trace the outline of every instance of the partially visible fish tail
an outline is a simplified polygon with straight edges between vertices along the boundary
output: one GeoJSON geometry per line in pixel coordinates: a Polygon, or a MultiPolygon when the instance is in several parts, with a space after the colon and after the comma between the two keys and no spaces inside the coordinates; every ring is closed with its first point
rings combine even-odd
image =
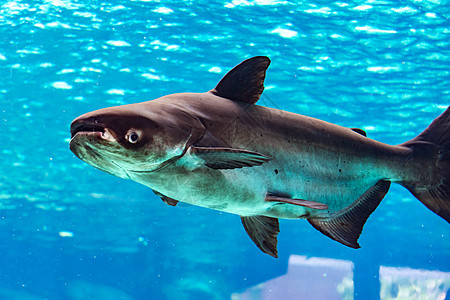
{"type": "Polygon", "coordinates": [[[411,160],[416,162],[420,174],[416,180],[401,183],[427,207],[434,212],[450,223],[450,106],[446,111],[433,121],[427,129],[414,139],[401,145],[411,149],[411,160]],[[421,165],[421,162],[431,162],[431,165],[421,165]]]}

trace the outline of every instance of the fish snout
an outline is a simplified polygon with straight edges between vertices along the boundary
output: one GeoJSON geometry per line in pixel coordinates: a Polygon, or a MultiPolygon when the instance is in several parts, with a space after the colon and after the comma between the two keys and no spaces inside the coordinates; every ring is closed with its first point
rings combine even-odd
{"type": "Polygon", "coordinates": [[[98,118],[83,118],[83,116],[81,116],[73,121],[70,126],[71,138],[73,138],[77,133],[81,133],[98,132],[103,133],[105,128],[102,124],[101,120],[98,118]]]}
{"type": "Polygon", "coordinates": [[[109,129],[104,125],[102,119],[102,115],[98,116],[93,116],[89,117],[81,116],[75,119],[71,124],[70,128],[71,136],[71,140],[78,134],[82,135],[86,135],[100,137],[105,140],[111,141],[115,141],[115,139],[111,129],[109,129]]]}

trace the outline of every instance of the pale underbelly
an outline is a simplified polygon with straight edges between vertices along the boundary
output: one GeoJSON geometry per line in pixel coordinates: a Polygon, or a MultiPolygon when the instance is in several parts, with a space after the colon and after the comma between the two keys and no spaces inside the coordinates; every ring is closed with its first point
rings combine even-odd
{"type": "Polygon", "coordinates": [[[213,170],[205,167],[189,170],[178,167],[170,167],[149,177],[133,179],[173,199],[199,206],[244,216],[263,215],[281,218],[298,218],[310,215],[321,215],[333,213],[350,205],[379,180],[386,177],[383,171],[370,165],[361,164],[341,166],[332,161],[315,164],[310,160],[308,165],[289,163],[278,160],[269,162],[259,166],[228,170],[213,170]],[[264,201],[267,193],[281,194],[289,197],[322,203],[328,205],[328,210],[316,210],[300,206],[264,201]]]}

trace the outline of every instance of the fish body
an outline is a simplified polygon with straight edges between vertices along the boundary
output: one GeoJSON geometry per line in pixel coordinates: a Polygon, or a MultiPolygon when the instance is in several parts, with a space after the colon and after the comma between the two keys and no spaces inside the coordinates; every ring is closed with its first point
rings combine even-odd
{"type": "MultiPolygon", "coordinates": [[[[139,104],[151,110],[153,106],[157,106],[157,112],[178,110],[184,114],[188,114],[203,125],[207,138],[198,140],[194,145],[202,147],[223,147],[248,150],[262,154],[270,160],[259,166],[230,169],[214,169],[205,167],[202,158],[188,152],[175,162],[156,171],[126,170],[129,178],[160,192],[169,197],[183,202],[245,216],[264,215],[274,217],[297,219],[312,214],[334,213],[348,206],[367,190],[381,179],[400,180],[406,175],[399,172],[397,166],[403,162],[409,151],[399,146],[391,146],[374,141],[359,134],[350,129],[322,121],[292,113],[254,105],[250,106],[219,97],[210,93],[203,94],[186,94],[174,95],[139,104]],[[287,205],[265,201],[264,197],[268,192],[289,194],[293,198],[308,199],[328,205],[326,212],[301,206],[287,205]],[[214,188],[209,184],[214,181],[214,188]],[[220,120],[215,118],[220,115],[220,120]]],[[[179,154],[185,145],[180,142],[179,154]]]]}
{"type": "Polygon", "coordinates": [[[317,229],[334,240],[351,247],[358,248],[357,240],[368,217],[376,208],[388,190],[391,182],[402,184],[431,209],[449,222],[449,196],[446,178],[449,172],[447,153],[449,129],[442,129],[450,123],[448,110],[429,127],[421,136],[402,145],[392,146],[367,138],[363,130],[347,128],[316,119],[255,104],[262,93],[265,73],[270,61],[265,57],[255,57],[243,62],[228,73],[213,90],[205,93],[192,93],[172,94],[147,102],[103,109],[80,116],[71,125],[72,139],[69,147],[80,159],[110,174],[135,181],[149,187],[168,204],[175,206],[179,201],[239,215],[249,236],[262,251],[276,257],[277,251],[278,218],[291,219],[306,219],[317,229]]]}

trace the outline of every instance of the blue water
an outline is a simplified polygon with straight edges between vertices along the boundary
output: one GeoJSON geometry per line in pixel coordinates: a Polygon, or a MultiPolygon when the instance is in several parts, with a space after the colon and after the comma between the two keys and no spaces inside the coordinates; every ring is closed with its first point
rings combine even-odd
{"type": "MultiPolygon", "coordinates": [[[[279,259],[261,253],[247,236],[237,216],[191,206],[168,207],[146,187],[98,171],[75,157],[68,148],[70,122],[82,113],[109,106],[139,102],[178,92],[202,92],[213,88],[226,72],[244,59],[257,55],[267,55],[273,61],[267,73],[264,94],[259,104],[311,116],[349,127],[363,128],[371,138],[390,144],[399,144],[416,136],[450,104],[450,5],[444,1],[308,1],[301,3],[274,0],[192,1],[79,1],[60,0],[4,1],[0,5],[0,299],[243,299],[247,289],[286,273],[291,254],[349,262],[352,271],[340,293],[343,299],[380,299],[415,299],[444,299],[450,284],[450,244],[448,223],[427,209],[403,188],[393,185],[388,195],[367,222],[360,240],[361,250],[350,249],[327,238],[304,221],[280,220],[279,259]],[[425,270],[438,272],[394,285],[382,274],[385,267],[411,274],[425,270]]],[[[310,289],[318,299],[327,299],[323,293],[331,288],[317,281],[310,289]]],[[[250,299],[278,299],[261,294],[250,299]]],[[[296,277],[298,286],[309,278],[296,277]]]]}

